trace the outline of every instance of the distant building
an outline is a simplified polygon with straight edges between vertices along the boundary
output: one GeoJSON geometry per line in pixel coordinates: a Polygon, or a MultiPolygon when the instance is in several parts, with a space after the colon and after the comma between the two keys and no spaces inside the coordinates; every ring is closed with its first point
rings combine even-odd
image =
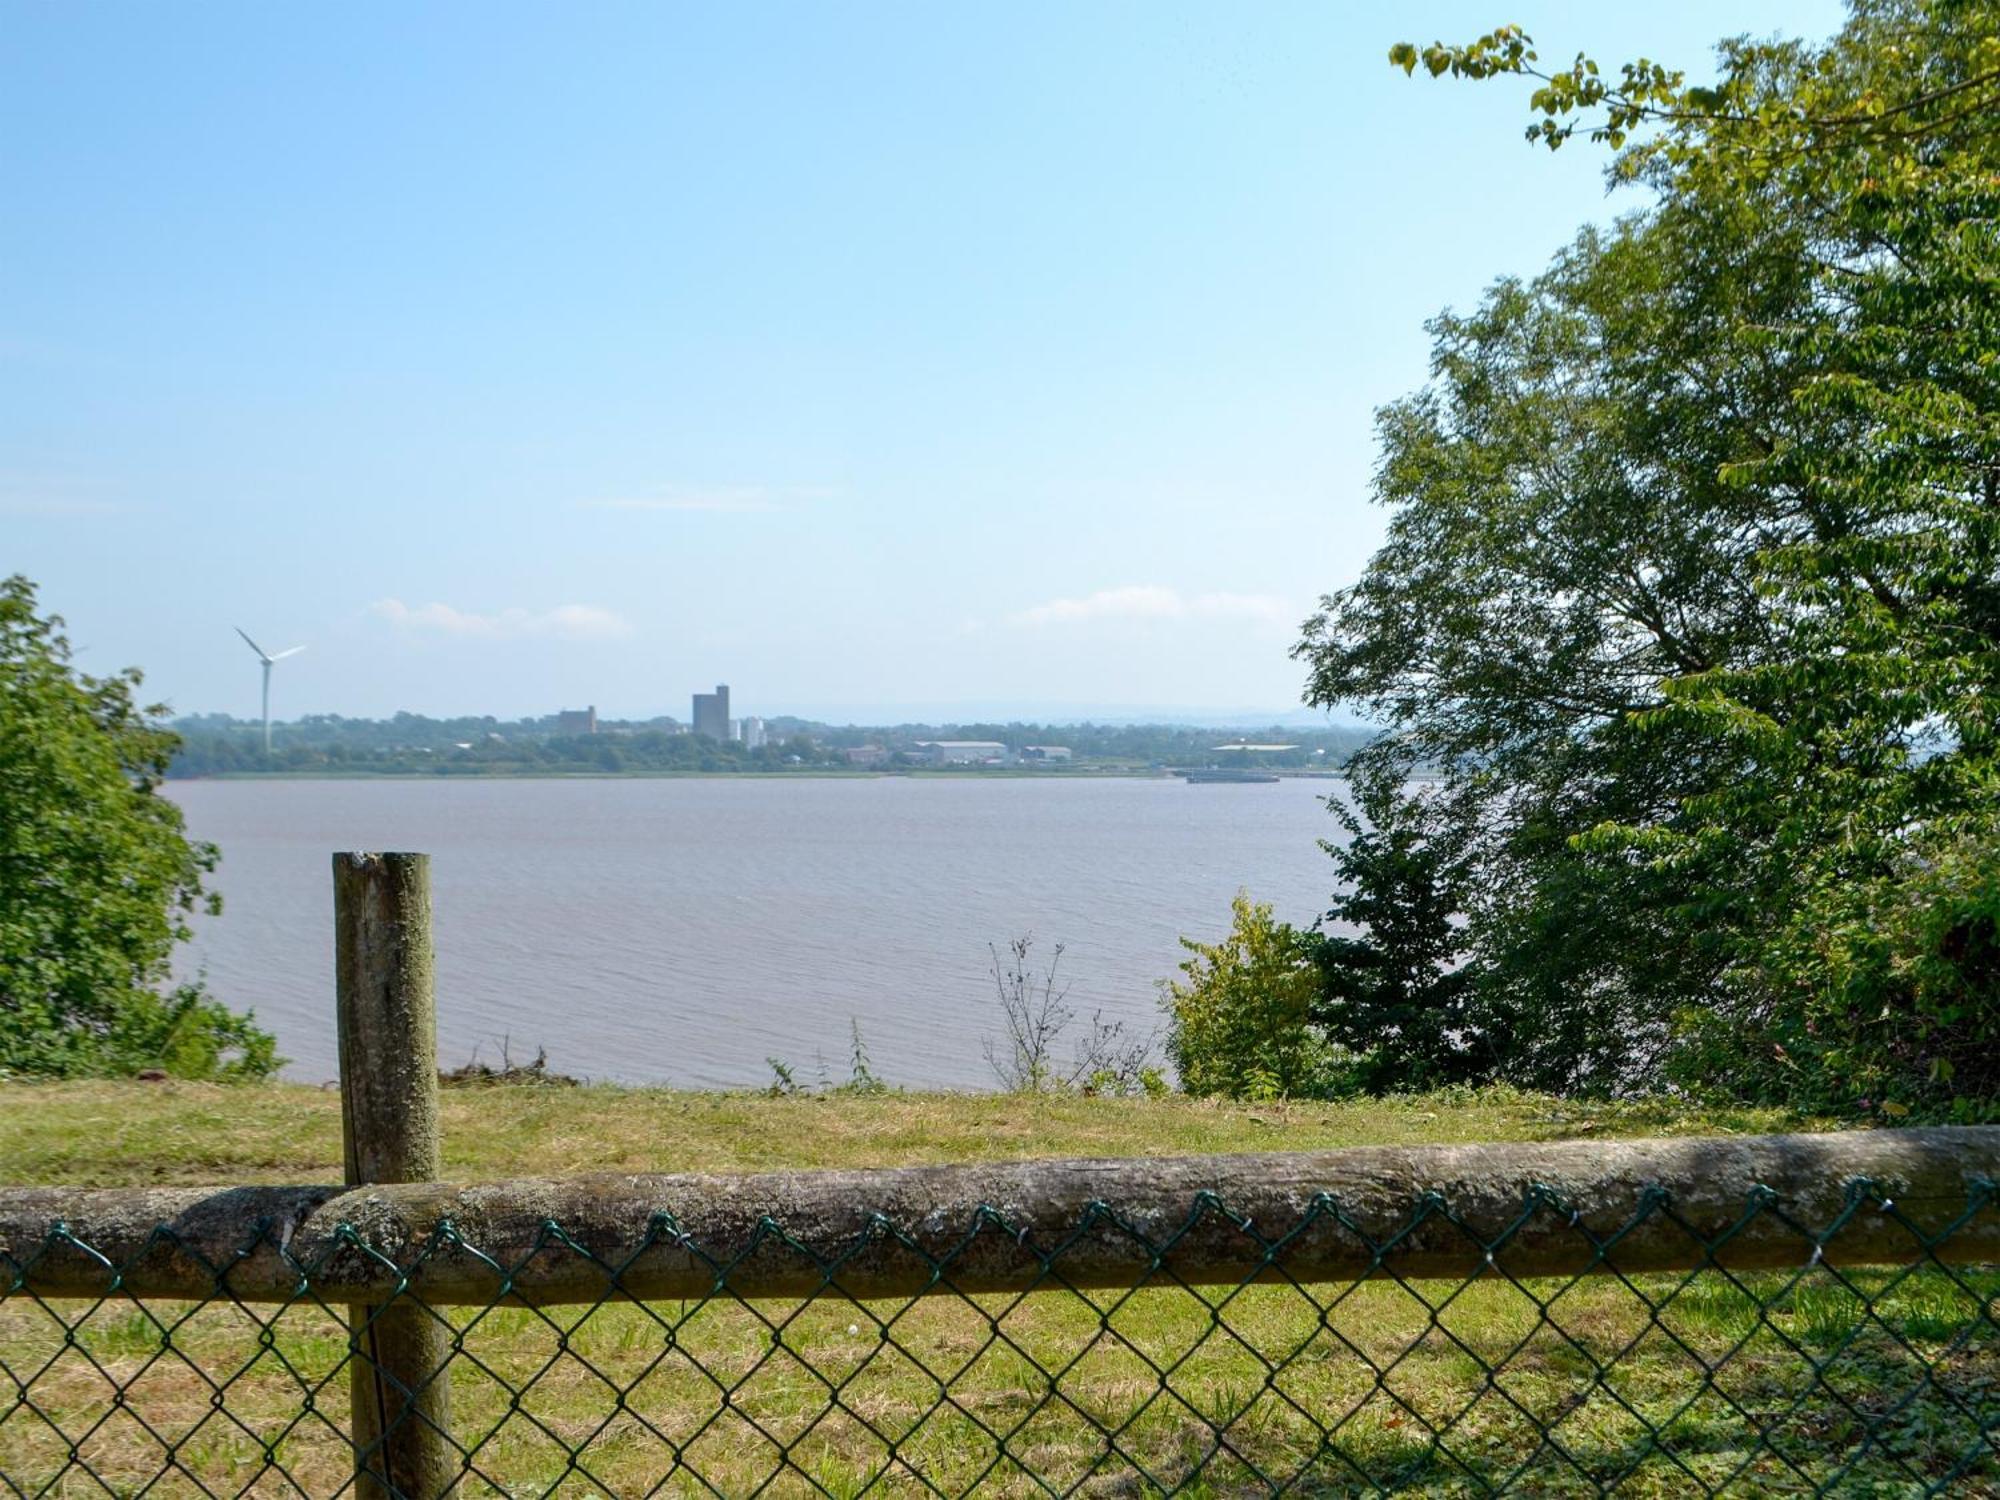
{"type": "Polygon", "coordinates": [[[760,716],[746,716],[740,721],[739,738],[742,744],[748,749],[754,750],[763,748],[767,741],[767,734],[765,722],[760,716]]]}
{"type": "Polygon", "coordinates": [[[1225,744],[1212,747],[1212,753],[1239,752],[1264,753],[1281,753],[1295,750],[1300,747],[1295,744],[1256,744],[1240,743],[1225,744]]]}
{"type": "Polygon", "coordinates": [[[1047,764],[1058,763],[1069,763],[1072,759],[1072,751],[1070,747],[1062,746],[1025,746],[1020,753],[1023,761],[1047,764]]]}
{"type": "Polygon", "coordinates": [[[845,748],[842,753],[848,765],[859,767],[873,767],[885,763],[889,757],[889,751],[879,744],[845,748]]]}
{"type": "Polygon", "coordinates": [[[729,740],[729,686],[720,683],[712,694],[697,693],[692,697],[691,731],[696,734],[705,734],[719,741],[729,740]]]}
{"type": "Polygon", "coordinates": [[[998,742],[972,741],[927,741],[918,743],[917,750],[933,764],[978,764],[1005,759],[1008,753],[1006,744],[998,742]]]}
{"type": "Polygon", "coordinates": [[[594,734],[598,732],[596,709],[592,705],[584,710],[560,710],[556,717],[556,733],[568,735],[594,734]]]}

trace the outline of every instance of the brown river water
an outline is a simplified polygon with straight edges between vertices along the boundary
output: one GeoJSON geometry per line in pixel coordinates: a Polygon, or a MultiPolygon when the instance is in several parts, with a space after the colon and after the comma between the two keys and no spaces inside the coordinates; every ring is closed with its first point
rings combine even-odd
{"type": "Polygon", "coordinates": [[[1042,955],[1061,940],[1072,1006],[1148,1031],[1160,1024],[1157,982],[1176,972],[1181,934],[1212,940],[1228,928],[1230,898],[1242,887],[1295,923],[1313,920],[1331,892],[1331,863],[1315,842],[1339,831],[1321,803],[1332,782],[1191,786],[1174,779],[742,777],[680,779],[199,781],[170,784],[194,835],[219,844],[224,915],[202,921],[180,967],[276,1031],[292,1077],[316,1082],[334,1075],[330,853],[347,849],[416,849],[434,856],[441,1060],[498,1059],[504,1039],[518,1062],[546,1047],[552,1068],[594,1078],[696,1087],[754,1087],[770,1081],[769,1055],[788,1060],[803,1084],[847,1077],[852,1024],[858,1023],[876,1076],[903,1087],[991,1088],[983,1041],[998,1028],[987,947],[1031,931],[1042,955]]]}

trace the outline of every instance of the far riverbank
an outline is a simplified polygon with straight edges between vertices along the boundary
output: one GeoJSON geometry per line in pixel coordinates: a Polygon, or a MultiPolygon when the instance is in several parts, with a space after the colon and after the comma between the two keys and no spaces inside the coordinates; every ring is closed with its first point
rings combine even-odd
{"type": "MultiPolygon", "coordinates": [[[[774,770],[609,770],[461,769],[438,767],[407,770],[332,770],[328,769],[218,772],[193,775],[168,775],[173,782],[267,781],[366,781],[422,782],[481,780],[515,781],[678,780],[762,780],[785,779],[818,780],[1017,780],[1039,781],[1129,779],[1168,781],[1182,779],[1181,771],[1147,767],[1079,767],[1055,769],[1016,767],[970,768],[845,769],[820,767],[774,770]]],[[[1266,773],[1282,780],[1338,781],[1344,778],[1341,771],[1274,769],[1266,773]]]]}

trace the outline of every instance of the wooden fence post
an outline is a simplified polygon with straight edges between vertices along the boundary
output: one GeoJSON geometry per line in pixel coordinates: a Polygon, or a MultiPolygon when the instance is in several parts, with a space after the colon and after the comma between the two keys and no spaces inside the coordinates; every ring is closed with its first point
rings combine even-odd
{"type": "MultiPolygon", "coordinates": [[[[442,1169],[436,1048],[434,966],[428,856],[420,853],[335,853],[334,860],[338,1037],[346,1184],[355,1185],[435,1181],[442,1169]]],[[[436,1500],[452,1487],[456,1453],[449,1436],[449,1330],[431,1310],[401,1299],[382,1304],[356,1304],[350,1307],[352,1432],[360,1500],[436,1500]]]]}

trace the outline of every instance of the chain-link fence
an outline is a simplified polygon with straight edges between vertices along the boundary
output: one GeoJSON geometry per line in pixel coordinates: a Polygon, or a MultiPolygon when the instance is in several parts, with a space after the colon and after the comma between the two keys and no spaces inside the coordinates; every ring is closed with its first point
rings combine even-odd
{"type": "MultiPolygon", "coordinates": [[[[1434,1192],[1410,1192],[1378,1162],[1335,1174],[1324,1157],[1093,1165],[1117,1197],[1078,1198],[1075,1164],[1009,1170],[1004,1201],[959,1200],[944,1189],[976,1179],[881,1173],[759,1179],[630,1179],[583,1202],[572,1184],[510,1184],[479,1190],[240,1190],[161,1201],[138,1194],[0,1191],[0,1492],[24,1495],[401,1494],[401,1485],[460,1495],[880,1494],[2000,1494],[2000,1205],[1979,1171],[1958,1171],[1952,1203],[1927,1168],[1876,1181],[1740,1187],[1776,1158],[1720,1158],[1684,1141],[1640,1171],[1610,1148],[1570,1148],[1565,1186],[1516,1186],[1504,1214],[1458,1170],[1434,1192]],[[381,1452],[356,1453],[351,1391],[376,1391],[381,1452]],[[427,1478],[378,1485],[355,1476],[401,1445],[427,1478]],[[428,1335],[383,1356],[376,1335],[398,1318],[428,1335]],[[1292,1183],[1341,1176],[1328,1191],[1263,1190],[1282,1161],[1292,1183]],[[824,1204],[860,1179],[879,1189],[831,1218],[824,1204]]],[[[1992,1156],[1995,1132],[1937,1132],[1936,1161],[1992,1156]]]]}

